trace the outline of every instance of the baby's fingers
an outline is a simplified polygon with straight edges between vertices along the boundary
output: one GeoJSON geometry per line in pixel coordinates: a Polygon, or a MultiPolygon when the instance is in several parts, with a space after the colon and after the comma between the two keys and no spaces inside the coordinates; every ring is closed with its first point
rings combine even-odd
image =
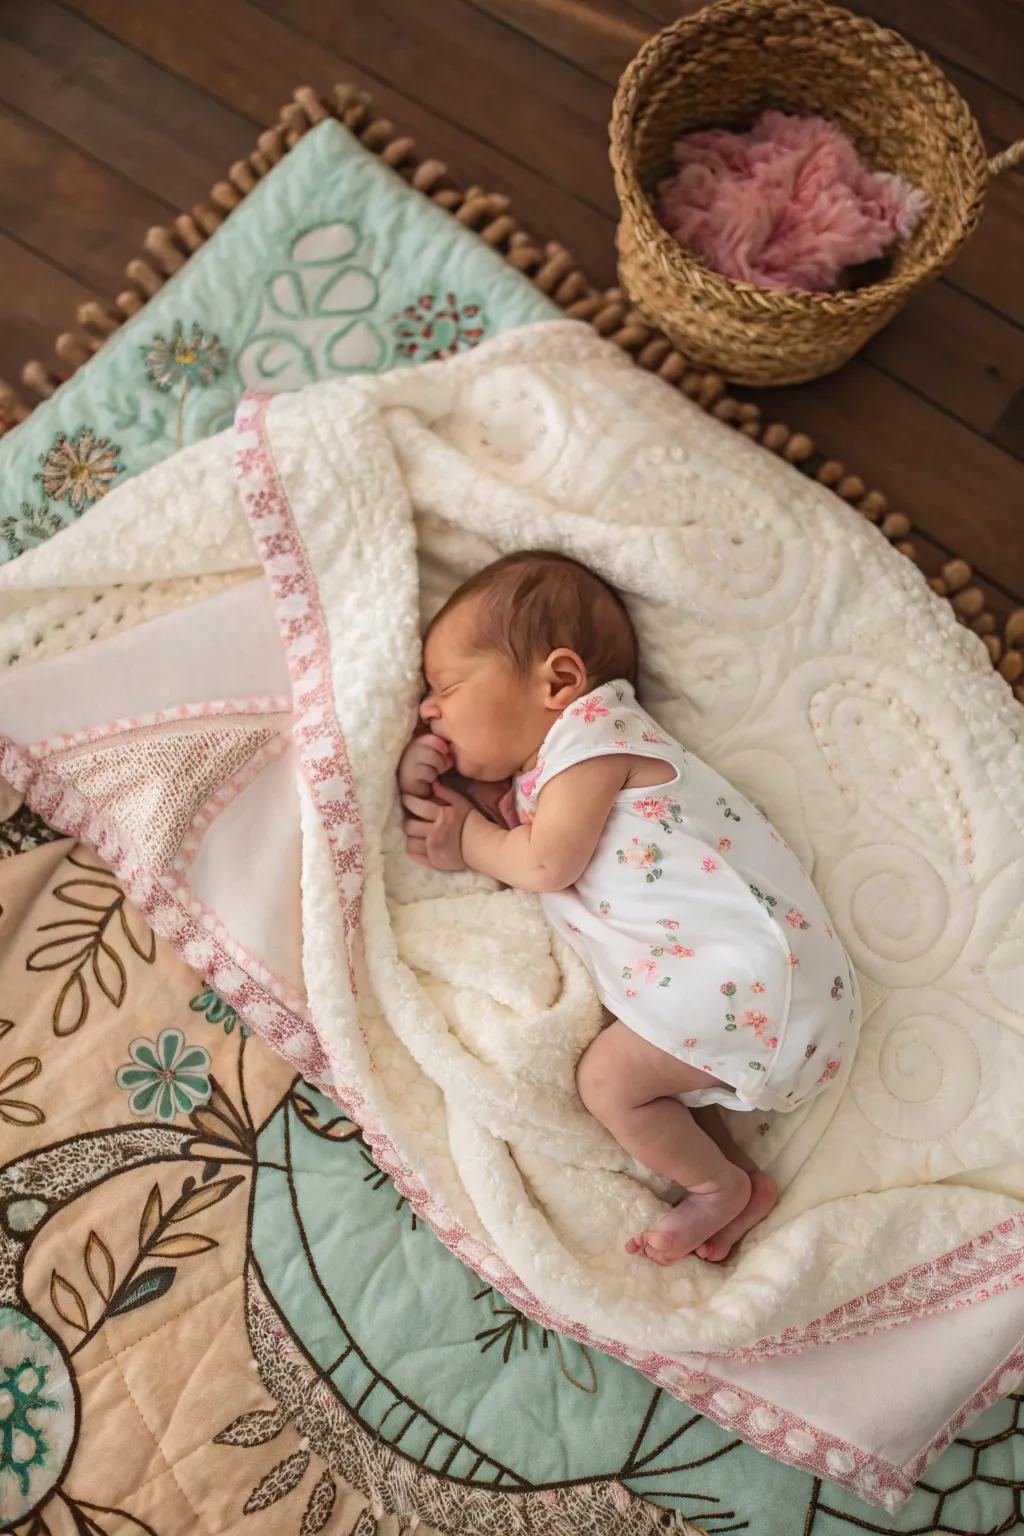
{"type": "Polygon", "coordinates": [[[439,753],[443,757],[447,758],[450,754],[449,744],[444,739],[433,733],[429,733],[415,738],[415,744],[419,747],[428,748],[439,753]]]}
{"type": "Polygon", "coordinates": [[[435,801],[410,794],[406,794],[401,797],[404,808],[409,812],[411,816],[422,822],[433,822],[440,816],[443,807],[435,801]]]}

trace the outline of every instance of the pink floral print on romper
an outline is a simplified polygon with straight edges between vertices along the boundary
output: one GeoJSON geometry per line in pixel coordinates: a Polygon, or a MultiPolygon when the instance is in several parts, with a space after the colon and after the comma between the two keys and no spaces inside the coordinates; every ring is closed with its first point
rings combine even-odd
{"type": "Polygon", "coordinates": [[[609,711],[596,697],[590,695],[570,710],[571,717],[581,718],[585,724],[590,725],[600,718],[609,716],[609,711]]]}
{"type": "Polygon", "coordinates": [[[545,764],[543,759],[539,759],[533,770],[520,778],[519,783],[519,790],[522,797],[528,801],[534,797],[538,780],[543,772],[545,764]]]}
{"type": "MultiPolygon", "coordinates": [[[[660,988],[668,987],[671,983],[671,977],[667,975],[661,975],[654,959],[645,957],[638,960],[631,966],[624,966],[621,972],[623,979],[630,981],[639,981],[648,984],[657,984],[660,988]]],[[[627,996],[636,996],[636,991],[627,991],[627,996]]]]}
{"type": "Polygon", "coordinates": [[[662,876],[662,871],[658,866],[662,858],[661,851],[656,844],[642,844],[639,838],[633,837],[628,848],[618,850],[616,855],[619,863],[629,868],[644,872],[646,882],[651,883],[662,876]]]}
{"type": "Polygon", "coordinates": [[[679,802],[672,796],[664,795],[660,796],[646,796],[632,801],[632,809],[643,816],[645,820],[656,821],[666,833],[671,833],[674,827],[682,824],[683,819],[679,802]]]}

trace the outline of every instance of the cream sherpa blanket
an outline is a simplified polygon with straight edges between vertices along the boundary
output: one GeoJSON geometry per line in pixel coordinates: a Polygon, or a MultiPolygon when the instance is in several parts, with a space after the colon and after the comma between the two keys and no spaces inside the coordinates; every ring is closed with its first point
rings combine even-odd
{"type": "Polygon", "coordinates": [[[154,591],[163,617],[0,678],[1,772],[46,815],[95,841],[155,923],[276,1045],[360,1116],[386,1165],[447,1243],[527,1310],[658,1372],[694,1352],[762,1355],[893,1324],[997,1290],[1024,1276],[1024,1120],[1019,1111],[1024,985],[1022,712],[979,644],[874,529],[827,492],[707,417],[580,325],[558,321],[506,335],[450,362],[243,402],[235,431],[194,446],[120,487],[77,524],[0,574],[0,639],[25,662],[28,634],[73,633],[83,588],[104,589],[98,612],[154,591]],[[625,593],[641,637],[643,702],[664,725],[762,806],[810,870],[858,971],[866,1019],[851,1072],[805,1111],[785,1117],[734,1116],[737,1131],[783,1186],[779,1205],[722,1267],[689,1260],[666,1272],[624,1254],[624,1237],[658,1214],[661,1189],[631,1164],[575,1099],[573,1063],[601,1021],[584,972],[546,927],[535,899],[474,876],[425,872],[404,858],[393,776],[420,690],[418,627],[457,582],[499,552],[555,546],[591,564],[625,593]],[[248,851],[232,868],[207,850],[242,826],[248,851]],[[190,653],[188,639],[205,615],[218,614],[217,642],[190,653]],[[149,634],[162,636],[157,661],[139,662],[149,634]]]}

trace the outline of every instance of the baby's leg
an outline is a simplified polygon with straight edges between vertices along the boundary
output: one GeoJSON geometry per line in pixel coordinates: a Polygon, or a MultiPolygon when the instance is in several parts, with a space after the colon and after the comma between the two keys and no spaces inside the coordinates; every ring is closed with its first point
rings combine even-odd
{"type": "Polygon", "coordinates": [[[642,1252],[659,1265],[674,1262],[716,1234],[748,1205],[752,1186],[748,1173],[731,1161],[676,1096],[718,1081],[643,1040],[617,1020],[592,1042],[577,1067],[577,1085],[584,1104],[627,1151],[647,1166],[682,1185],[688,1193],[680,1204],[626,1246],[629,1252],[642,1252]]]}
{"type": "Polygon", "coordinates": [[[778,1197],[777,1186],[772,1176],[759,1168],[742,1148],[733,1140],[726,1123],[726,1116],[717,1105],[694,1109],[693,1114],[703,1130],[714,1140],[726,1157],[747,1172],[751,1181],[751,1195],[746,1207],[720,1230],[696,1248],[697,1257],[718,1263],[727,1257],[733,1245],[753,1226],[763,1219],[776,1204],[778,1197]]]}

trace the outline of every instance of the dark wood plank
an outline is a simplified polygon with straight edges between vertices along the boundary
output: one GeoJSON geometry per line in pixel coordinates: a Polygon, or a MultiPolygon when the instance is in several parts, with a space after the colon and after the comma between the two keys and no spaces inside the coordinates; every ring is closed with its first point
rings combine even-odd
{"type": "Polygon", "coordinates": [[[87,285],[109,295],[123,286],[123,267],[138,251],[146,229],[156,223],[166,223],[174,205],[153,197],[72,146],[4,107],[0,107],[0,132],[4,148],[0,161],[0,232],[14,233],[29,247],[54,261],[87,285]]]}
{"type": "Polygon", "coordinates": [[[3,324],[0,328],[0,377],[16,386],[24,362],[34,358],[50,359],[55,337],[72,326],[78,305],[97,296],[95,291],[9,236],[0,234],[0,267],[4,280],[3,324]]]}
{"type": "Polygon", "coordinates": [[[501,21],[587,73],[615,87],[627,64],[657,27],[656,22],[628,0],[535,0],[467,0],[473,7],[501,21]]]}
{"type": "Polygon", "coordinates": [[[807,385],[740,393],[759,402],[767,418],[780,420],[809,432],[821,452],[841,460],[908,515],[914,525],[940,545],[959,554],[997,586],[1018,595],[1024,594],[1024,540],[1020,535],[1020,513],[1024,474],[1017,459],[941,412],[903,386],[856,358],[836,373],[807,385]]]}
{"type": "Polygon", "coordinates": [[[947,271],[947,281],[986,302],[1020,326],[1024,326],[1024,286],[1021,282],[1021,274],[1024,270],[1024,171],[1017,169],[1005,173],[989,184],[984,211],[977,229],[947,271]]]}
{"type": "Polygon", "coordinates": [[[1001,316],[945,282],[934,283],[919,292],[889,325],[874,337],[861,355],[864,360],[902,382],[985,437],[991,435],[1024,381],[1024,333],[1001,316]]]}
{"type": "MultiPolygon", "coordinates": [[[[352,58],[300,32],[244,0],[177,0],[174,8],[126,6],[122,0],[72,0],[67,8],[86,18],[160,68],[181,76],[240,115],[269,124],[297,84],[308,84],[325,93],[340,79],[372,92],[376,111],[392,118],[398,128],[417,137],[422,152],[445,160],[455,178],[464,186],[475,184],[508,194],[523,225],[546,238],[560,240],[581,259],[589,258],[593,280],[606,285],[615,281],[611,217],[563,191],[506,152],[487,143],[444,114],[428,108],[380,82],[371,69],[360,68],[352,58]]],[[[212,167],[210,180],[223,176],[226,165],[212,167]]]]}
{"type": "Polygon", "coordinates": [[[373,5],[347,4],[339,7],[335,0],[306,0],[298,13],[288,0],[258,0],[261,9],[293,24],[324,45],[337,50],[411,100],[443,116],[458,112],[458,124],[495,149],[503,149],[563,190],[607,214],[617,210],[607,156],[595,152],[606,129],[612,96],[607,86],[531,43],[529,39],[460,0],[431,0],[430,5],[410,5],[404,0],[375,0],[373,5]]]}
{"type": "Polygon", "coordinates": [[[1024,18],[1019,8],[1005,0],[945,0],[925,6],[918,0],[866,0],[862,5],[854,4],[851,8],[865,11],[883,24],[923,44],[926,50],[968,70],[1019,98],[1024,88],[1024,18]]]}
{"type": "Polygon", "coordinates": [[[228,165],[249,152],[255,139],[252,121],[230,111],[186,83],[157,68],[49,0],[7,0],[0,8],[0,99],[70,141],[149,192],[182,209],[206,194],[212,176],[222,176],[228,165]]]}
{"type": "Polygon", "coordinates": [[[992,435],[992,440],[1007,451],[1024,460],[1024,389],[1021,389],[1014,397],[1005,410],[992,435]]]}

